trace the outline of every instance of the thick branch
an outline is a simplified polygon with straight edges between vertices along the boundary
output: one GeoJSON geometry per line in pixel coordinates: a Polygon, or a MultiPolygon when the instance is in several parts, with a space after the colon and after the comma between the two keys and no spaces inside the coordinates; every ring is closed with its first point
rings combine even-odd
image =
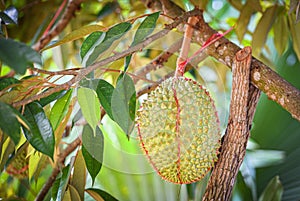
{"type": "MultiPolygon", "coordinates": [[[[251,83],[262,91],[272,100],[276,102],[282,106],[286,110],[296,119],[300,122],[300,90],[295,87],[285,80],[275,72],[269,67],[260,61],[253,57],[252,59],[251,74],[251,83]]],[[[223,37],[210,46],[206,49],[206,53],[220,61],[226,65],[231,68],[232,63],[235,56],[235,54],[242,49],[230,41],[223,37]]],[[[202,44],[206,42],[211,36],[217,32],[213,29],[204,21],[201,11],[198,16],[199,20],[195,27],[196,30],[194,34],[195,35],[194,39],[197,43],[202,44]]],[[[148,7],[153,6],[152,9],[158,9],[154,6],[157,4],[147,4],[148,7]]]]}
{"type": "Polygon", "coordinates": [[[253,86],[250,87],[250,79],[251,53],[251,47],[247,47],[237,53],[233,63],[233,76],[230,109],[230,114],[227,128],[218,162],[213,171],[204,195],[203,200],[222,200],[226,201],[229,200],[236,178],[239,168],[243,161],[246,151],[246,147],[250,132],[251,125],[258,99],[260,95],[259,90],[253,86]]]}
{"type": "Polygon", "coordinates": [[[35,201],[40,201],[44,200],[44,198],[53,184],[62,167],[66,157],[78,147],[81,143],[81,139],[78,137],[70,144],[68,146],[58,157],[56,161],[55,166],[52,171],[51,176],[49,177],[47,181],[44,185],[35,199],[35,201]]]}
{"type": "MultiPolygon", "coordinates": [[[[281,77],[269,67],[260,61],[253,57],[251,67],[251,83],[262,91],[272,100],[276,102],[282,106],[286,110],[296,119],[300,122],[300,90],[299,90],[281,77]]],[[[223,37],[212,45],[207,48],[206,51],[207,54],[214,57],[229,67],[231,67],[234,58],[236,53],[241,49],[236,45],[230,41],[223,37]]],[[[195,32],[195,39],[198,43],[202,44],[212,35],[216,33],[204,20],[202,15],[199,15],[199,22],[195,25],[197,30],[199,30],[195,32]]]]}

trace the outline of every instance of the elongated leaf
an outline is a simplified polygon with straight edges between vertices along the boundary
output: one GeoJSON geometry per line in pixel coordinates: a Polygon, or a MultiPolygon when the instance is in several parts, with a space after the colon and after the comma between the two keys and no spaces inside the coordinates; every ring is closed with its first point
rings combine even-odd
{"type": "Polygon", "coordinates": [[[17,145],[20,139],[20,124],[17,118],[17,116],[14,109],[10,106],[2,102],[0,102],[0,129],[12,139],[15,145],[17,145]]]}
{"type": "Polygon", "coordinates": [[[55,100],[56,100],[62,97],[66,94],[67,91],[65,90],[61,90],[63,91],[56,92],[48,96],[41,99],[40,100],[39,102],[42,107],[43,107],[48,104],[55,100]]]}
{"type": "Polygon", "coordinates": [[[102,190],[93,188],[88,188],[90,189],[86,189],[86,192],[90,195],[96,200],[114,201],[118,201],[118,200],[108,193],[102,190]]]}
{"type": "Polygon", "coordinates": [[[74,186],[69,184],[63,200],[66,201],[83,201],[84,199],[84,197],[81,198],[78,191],[77,190],[74,186]],[[68,195],[69,197],[66,196],[68,195]]]}
{"type": "Polygon", "coordinates": [[[132,79],[128,75],[124,74],[122,78],[120,78],[114,91],[113,91],[111,103],[113,117],[114,119],[126,134],[128,136],[129,136],[134,126],[135,111],[136,103],[136,94],[134,84],[132,79]]]}
{"type": "Polygon", "coordinates": [[[4,12],[0,12],[0,18],[2,22],[3,20],[4,24],[8,25],[9,24],[16,24],[13,19],[12,19],[4,12]]]}
{"type": "Polygon", "coordinates": [[[24,116],[27,121],[28,121],[30,126],[30,130],[27,130],[27,129],[23,127],[24,133],[26,138],[33,147],[37,150],[47,155],[52,158],[54,158],[53,157],[55,142],[53,130],[51,124],[46,115],[42,107],[39,103],[35,102],[33,102],[25,106],[24,116]]]}
{"type": "Polygon", "coordinates": [[[0,81],[0,91],[4,89],[13,84],[16,84],[21,82],[17,79],[12,77],[7,77],[9,78],[1,78],[0,81]]]}
{"type": "Polygon", "coordinates": [[[61,174],[56,180],[54,186],[53,184],[52,193],[52,198],[57,201],[62,201],[64,196],[64,194],[66,190],[71,172],[71,165],[67,165],[67,166],[63,168],[61,174]]]}
{"type": "Polygon", "coordinates": [[[11,39],[6,39],[0,38],[0,60],[5,63],[12,68],[18,73],[20,74],[24,74],[28,66],[32,66],[33,62],[34,63],[42,64],[41,57],[41,55],[39,54],[34,50],[30,47],[23,43],[15,41],[11,39]]]}
{"type": "Polygon", "coordinates": [[[40,177],[41,172],[43,171],[47,164],[49,164],[49,161],[47,156],[38,152],[31,155],[29,161],[29,179],[33,178],[35,182],[38,182],[38,180],[40,177]]]}
{"type": "Polygon", "coordinates": [[[80,86],[82,87],[89,88],[96,91],[96,89],[98,85],[98,83],[100,79],[95,79],[91,78],[93,79],[82,79],[79,83],[80,86]]]}
{"type": "Polygon", "coordinates": [[[87,88],[79,88],[78,91],[78,101],[81,108],[82,113],[84,117],[88,123],[92,128],[95,131],[97,125],[100,120],[101,113],[100,112],[100,104],[95,91],[91,89],[87,88]]]}
{"type": "Polygon", "coordinates": [[[18,24],[18,11],[14,6],[10,6],[3,11],[11,20],[12,20],[14,24],[18,24]]]}
{"type": "Polygon", "coordinates": [[[111,106],[111,99],[114,89],[114,88],[111,84],[104,80],[99,80],[98,85],[96,91],[97,94],[101,104],[104,109],[111,119],[113,119],[112,111],[111,106]]]}
{"type": "Polygon", "coordinates": [[[97,19],[100,20],[112,13],[115,12],[116,9],[120,7],[119,3],[117,2],[119,1],[111,1],[113,2],[108,2],[104,4],[103,8],[101,9],[97,15],[97,19]]]}
{"type": "Polygon", "coordinates": [[[278,7],[276,4],[275,5],[270,7],[266,9],[257,25],[255,30],[253,34],[252,40],[253,54],[255,55],[259,54],[264,45],[268,34],[276,18],[276,14],[278,7]]]}
{"type": "Polygon", "coordinates": [[[76,190],[78,194],[78,196],[82,199],[80,200],[84,200],[84,193],[86,181],[86,171],[85,162],[83,156],[82,151],[78,151],[75,161],[74,166],[74,170],[72,178],[70,183],[76,190]]]}
{"type": "Polygon", "coordinates": [[[148,36],[152,33],[156,25],[157,20],[160,14],[160,12],[156,12],[146,17],[140,25],[135,34],[134,39],[131,45],[132,46],[133,46],[141,42],[148,36]]]}
{"type": "MultiPolygon", "coordinates": [[[[157,20],[159,16],[160,12],[156,12],[146,17],[140,25],[135,34],[134,39],[131,45],[131,47],[141,42],[148,36],[152,33],[156,25],[157,20]]],[[[125,58],[125,64],[124,71],[126,72],[128,68],[131,59],[131,55],[125,58]]]]}
{"type": "Polygon", "coordinates": [[[253,9],[250,5],[249,7],[250,1],[247,1],[243,7],[237,22],[237,26],[235,30],[239,41],[241,42],[242,41],[245,34],[247,30],[248,25],[253,12],[255,11],[253,9]]]}
{"type": "Polygon", "coordinates": [[[290,15],[295,9],[296,11],[295,10],[296,17],[295,15],[296,21],[297,24],[300,20],[300,4],[299,0],[290,0],[290,6],[288,14],[290,15]]]}
{"type": "Polygon", "coordinates": [[[118,24],[111,28],[106,32],[105,37],[101,43],[99,44],[95,44],[93,47],[95,48],[90,48],[90,52],[89,52],[84,56],[83,61],[83,65],[87,66],[95,62],[97,58],[111,46],[115,40],[116,40],[123,36],[131,27],[131,23],[127,22],[123,22],[119,24],[118,24]]]}
{"type": "Polygon", "coordinates": [[[66,43],[71,42],[75,40],[79,39],[93,32],[99,31],[103,29],[103,27],[99,25],[86,25],[88,26],[84,26],[68,34],[63,38],[57,42],[51,45],[44,48],[43,51],[47,49],[49,49],[66,43]]]}
{"type": "Polygon", "coordinates": [[[96,128],[96,132],[94,133],[92,129],[89,125],[85,125],[83,129],[82,136],[82,152],[88,171],[92,178],[93,184],[96,176],[97,176],[101,169],[103,160],[104,139],[102,132],[98,126],[96,128]]]}
{"type": "Polygon", "coordinates": [[[290,30],[292,37],[293,48],[296,54],[297,54],[298,60],[300,60],[300,34],[299,36],[300,30],[300,23],[296,23],[295,19],[295,15],[292,14],[288,16],[289,22],[290,30]]]}
{"type": "Polygon", "coordinates": [[[54,131],[55,131],[65,116],[69,108],[71,97],[72,99],[72,90],[69,90],[65,95],[56,101],[56,102],[52,108],[50,114],[50,121],[52,125],[54,131]]]}
{"type": "Polygon", "coordinates": [[[287,16],[283,14],[279,16],[278,16],[275,22],[273,27],[274,33],[274,42],[275,48],[276,48],[279,55],[283,54],[287,47],[289,38],[287,16]]]}
{"type": "Polygon", "coordinates": [[[283,191],[283,187],[279,179],[279,176],[275,176],[269,183],[263,192],[259,199],[259,201],[280,201],[282,196],[283,191]]]}
{"type": "Polygon", "coordinates": [[[82,60],[85,56],[90,50],[96,42],[99,42],[99,39],[101,43],[104,38],[105,34],[105,33],[98,31],[91,33],[83,42],[80,49],[80,55],[82,60]]]}

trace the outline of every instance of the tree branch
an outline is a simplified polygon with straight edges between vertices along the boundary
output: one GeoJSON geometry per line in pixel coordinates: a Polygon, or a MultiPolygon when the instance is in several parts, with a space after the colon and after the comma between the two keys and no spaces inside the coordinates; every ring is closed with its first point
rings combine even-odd
{"type": "Polygon", "coordinates": [[[71,143],[68,146],[58,157],[56,161],[55,166],[52,171],[51,175],[43,186],[39,193],[35,199],[35,201],[43,201],[44,199],[44,198],[53,184],[62,167],[66,157],[76,149],[81,143],[81,139],[78,137],[71,143]]]}
{"type": "MultiPolygon", "coordinates": [[[[251,69],[251,83],[262,91],[272,100],[276,102],[282,106],[286,110],[296,119],[300,122],[300,90],[293,86],[279,75],[275,72],[269,67],[260,61],[253,57],[252,56],[251,69]]],[[[223,37],[210,46],[206,48],[206,53],[211,56],[215,58],[229,67],[231,67],[234,58],[236,53],[242,49],[227,39],[223,37]]],[[[194,38],[196,42],[202,44],[207,41],[210,36],[216,33],[204,20],[202,15],[198,15],[199,21],[195,26],[197,31],[194,32],[195,37],[194,38]]]]}
{"type": "MultiPolygon", "coordinates": [[[[292,115],[292,117],[300,121],[300,90],[295,87],[288,82],[275,72],[269,67],[260,61],[253,57],[252,59],[251,74],[251,83],[262,91],[272,100],[276,102],[280,105],[292,115]]],[[[227,65],[230,69],[235,55],[241,48],[236,45],[227,39],[223,37],[217,41],[212,45],[207,47],[205,52],[210,56],[215,58],[226,65],[227,65]]],[[[199,20],[195,27],[194,37],[194,41],[200,44],[204,44],[209,38],[211,36],[217,32],[213,29],[205,22],[203,17],[202,12],[199,11],[199,15],[197,16],[199,20]]],[[[147,4],[148,7],[154,6],[151,8],[156,9],[155,4],[147,4]]],[[[182,28],[181,31],[185,31],[182,28]]]]}
{"type": "Polygon", "coordinates": [[[46,35],[39,39],[39,40],[33,47],[36,51],[40,51],[42,49],[56,36],[64,29],[75,14],[76,10],[78,10],[79,7],[80,9],[80,4],[84,1],[82,0],[69,0],[67,7],[62,17],[59,21],[46,35]]]}
{"type": "MultiPolygon", "coordinates": [[[[153,70],[156,70],[163,67],[163,63],[167,62],[170,57],[176,52],[179,50],[183,40],[183,38],[181,38],[170,46],[169,48],[164,51],[149,63],[146,65],[142,67],[137,71],[134,73],[139,77],[145,77],[147,73],[148,73],[153,70]]],[[[137,83],[138,79],[134,78],[133,79],[134,83],[137,83]]]]}
{"type": "Polygon", "coordinates": [[[180,24],[187,21],[188,17],[195,16],[199,15],[199,10],[192,10],[179,17],[173,22],[165,26],[165,29],[162,30],[152,35],[147,38],[142,42],[122,52],[116,54],[112,56],[106,58],[89,66],[85,68],[81,68],[77,75],[67,82],[54,88],[52,88],[42,93],[38,94],[17,102],[13,103],[13,107],[17,107],[28,104],[29,103],[35,100],[38,100],[42,98],[50,95],[61,90],[68,89],[78,82],[91,72],[95,70],[100,67],[124,57],[125,57],[144,48],[148,45],[152,43],[154,41],[159,39],[169,33],[172,29],[176,27],[180,24]]]}
{"type": "Polygon", "coordinates": [[[230,109],[230,114],[227,128],[218,162],[214,168],[204,195],[203,201],[214,200],[222,200],[226,201],[230,199],[231,194],[236,178],[237,174],[245,156],[247,143],[250,134],[250,130],[255,110],[260,94],[258,89],[253,86],[250,87],[250,69],[252,56],[251,55],[251,47],[247,47],[239,51],[238,51],[234,59],[232,68],[233,70],[233,76],[230,109]]]}

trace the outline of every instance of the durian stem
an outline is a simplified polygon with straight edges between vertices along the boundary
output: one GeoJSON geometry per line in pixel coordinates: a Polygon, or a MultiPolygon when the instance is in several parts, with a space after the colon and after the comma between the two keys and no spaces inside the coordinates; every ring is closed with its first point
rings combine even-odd
{"type": "Polygon", "coordinates": [[[225,136],[222,145],[219,159],[213,171],[204,195],[203,201],[214,200],[219,200],[226,201],[230,199],[233,187],[240,167],[243,161],[246,152],[246,148],[252,122],[256,106],[261,92],[250,83],[250,69],[252,57],[250,47],[246,47],[240,51],[238,51],[234,59],[234,62],[232,67],[233,71],[233,76],[229,118],[225,136]]]}
{"type": "Polygon", "coordinates": [[[187,64],[188,54],[190,47],[191,39],[194,31],[193,27],[197,22],[198,21],[196,17],[193,16],[188,19],[188,23],[186,25],[183,42],[182,43],[180,54],[177,60],[177,65],[175,73],[175,77],[182,76],[183,76],[185,69],[185,68],[187,64]]]}

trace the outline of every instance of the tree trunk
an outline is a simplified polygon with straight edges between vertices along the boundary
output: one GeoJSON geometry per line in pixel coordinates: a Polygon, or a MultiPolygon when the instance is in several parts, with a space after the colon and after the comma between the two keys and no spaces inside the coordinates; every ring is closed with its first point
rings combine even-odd
{"type": "Polygon", "coordinates": [[[250,69],[252,57],[250,47],[246,47],[237,53],[234,59],[233,68],[233,78],[229,119],[228,124],[222,145],[219,159],[213,171],[204,196],[202,201],[220,200],[225,201],[230,199],[231,194],[239,168],[240,168],[246,152],[246,147],[249,136],[249,132],[253,118],[257,102],[261,92],[255,87],[250,85],[250,69]]]}

